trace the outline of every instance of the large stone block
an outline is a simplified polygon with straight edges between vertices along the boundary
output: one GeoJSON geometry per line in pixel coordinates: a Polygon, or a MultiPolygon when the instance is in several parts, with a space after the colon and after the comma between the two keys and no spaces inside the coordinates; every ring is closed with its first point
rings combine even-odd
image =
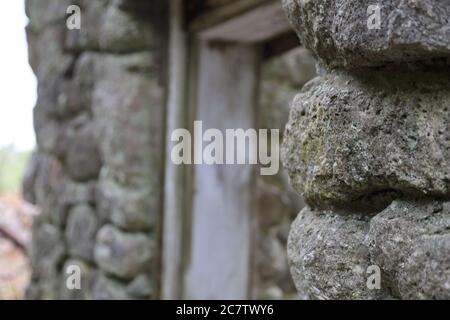
{"type": "Polygon", "coordinates": [[[356,0],[282,0],[291,24],[299,35],[304,45],[315,53],[323,63],[333,67],[342,67],[349,68],[382,65],[391,62],[426,60],[433,58],[450,56],[450,31],[448,19],[450,15],[450,5],[449,1],[435,0],[412,1],[394,0],[376,1],[356,0]],[[368,7],[378,5],[380,9],[380,28],[368,28],[368,21],[374,13],[368,7]]]}
{"type": "Polygon", "coordinates": [[[82,63],[83,61],[74,57],[71,72],[72,72],[71,77],[64,80],[58,85],[57,106],[58,117],[62,118],[73,117],[80,113],[92,110],[91,109],[91,97],[95,80],[92,71],[92,65],[84,63],[82,63]]]}
{"type": "Polygon", "coordinates": [[[450,203],[436,200],[421,200],[403,199],[394,201],[382,212],[374,216],[344,212],[338,214],[333,212],[314,210],[306,208],[300,213],[292,226],[289,238],[288,252],[293,278],[299,292],[306,292],[310,298],[329,299],[360,299],[383,298],[414,299],[450,299],[450,238],[448,232],[450,225],[450,203]],[[374,271],[369,270],[370,265],[380,267],[380,289],[369,289],[367,282],[374,271]]]}
{"type": "Polygon", "coordinates": [[[73,179],[77,181],[86,181],[96,179],[98,176],[101,168],[102,162],[100,157],[100,153],[98,145],[98,130],[93,121],[76,129],[69,144],[65,158],[66,168],[67,172],[71,177],[73,179]]]}
{"type": "Polygon", "coordinates": [[[403,299],[450,299],[450,202],[444,202],[432,200],[415,201],[411,200],[403,201],[394,202],[385,210],[371,220],[368,236],[371,255],[371,260],[383,270],[386,276],[386,280],[394,293],[403,299]]]}
{"type": "Polygon", "coordinates": [[[155,240],[141,233],[126,233],[110,225],[106,225],[98,232],[96,245],[94,250],[95,260],[100,267],[106,272],[119,277],[129,279],[144,271],[151,271],[154,252],[155,240]]]}
{"type": "Polygon", "coordinates": [[[74,182],[67,178],[60,162],[54,157],[41,153],[36,153],[31,160],[29,171],[26,176],[26,182],[24,186],[28,198],[42,210],[41,218],[55,225],[60,226],[65,224],[67,209],[74,205],[83,204],[88,204],[93,205],[96,198],[96,182],[82,183],[74,182]]]}
{"type": "Polygon", "coordinates": [[[428,68],[423,70],[418,67],[407,69],[393,67],[353,74],[333,73],[312,80],[294,100],[283,143],[282,156],[284,164],[288,171],[294,189],[303,194],[310,205],[321,207],[359,206],[369,211],[378,211],[398,194],[450,197],[450,151],[449,146],[450,130],[450,74],[447,69],[428,68]]]}
{"type": "Polygon", "coordinates": [[[149,230],[154,228],[157,221],[157,217],[160,211],[150,205],[151,201],[154,196],[151,189],[147,186],[143,185],[141,189],[123,187],[116,183],[108,179],[102,179],[99,186],[97,196],[97,207],[99,214],[103,219],[107,219],[117,226],[130,231],[149,230]]]}
{"type": "Polygon", "coordinates": [[[100,136],[102,157],[115,181],[124,185],[141,187],[143,179],[147,185],[159,184],[160,178],[159,174],[162,158],[161,152],[162,148],[164,120],[164,91],[162,86],[158,81],[156,74],[160,67],[157,57],[149,53],[141,53],[117,56],[111,55],[87,54],[82,56],[80,64],[92,64],[96,81],[92,99],[94,117],[99,120],[98,125],[100,136]]]}
{"type": "Polygon", "coordinates": [[[364,244],[367,233],[369,217],[364,215],[340,215],[329,212],[316,211],[306,207],[300,213],[292,225],[288,243],[288,256],[291,268],[291,272],[298,291],[312,299],[367,299],[386,298],[385,291],[369,290],[367,286],[367,268],[371,265],[370,261],[369,248],[364,244]]]}
{"type": "Polygon", "coordinates": [[[77,66],[81,69],[89,65],[95,81],[92,97],[93,112],[98,125],[101,156],[103,162],[103,166],[100,178],[99,197],[99,209],[103,217],[108,217],[117,225],[128,230],[141,230],[150,228],[154,223],[156,216],[160,211],[162,167],[163,153],[159,152],[163,149],[164,105],[164,91],[156,76],[156,72],[160,67],[157,57],[149,53],[139,53],[117,56],[113,55],[83,54],[77,66]]]}
{"type": "Polygon", "coordinates": [[[96,234],[98,226],[98,220],[95,211],[90,206],[84,205],[78,205],[71,209],[68,215],[65,233],[65,237],[67,244],[69,253],[74,257],[81,258],[91,261],[93,260],[93,254],[96,234]]]}

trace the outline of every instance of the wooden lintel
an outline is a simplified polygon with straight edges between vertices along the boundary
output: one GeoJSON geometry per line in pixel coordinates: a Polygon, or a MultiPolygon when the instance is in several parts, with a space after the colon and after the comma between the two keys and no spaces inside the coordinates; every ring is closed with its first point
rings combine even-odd
{"type": "Polygon", "coordinates": [[[243,43],[261,43],[267,41],[291,30],[289,23],[282,8],[281,2],[277,1],[271,1],[252,10],[229,19],[219,24],[204,30],[198,33],[199,37],[204,40],[213,41],[221,41],[243,43]]]}
{"type": "MultiPolygon", "coordinates": [[[[262,5],[274,2],[274,0],[240,0],[238,1],[234,1],[228,4],[223,5],[213,9],[202,12],[197,16],[189,17],[188,18],[189,31],[196,33],[212,27],[224,22],[225,21],[250,11],[262,5]]],[[[276,3],[280,1],[275,0],[276,3]]]]}

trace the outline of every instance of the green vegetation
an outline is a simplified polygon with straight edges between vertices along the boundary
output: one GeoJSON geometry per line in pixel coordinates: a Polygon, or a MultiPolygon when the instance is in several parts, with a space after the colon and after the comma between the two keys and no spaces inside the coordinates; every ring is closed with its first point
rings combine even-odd
{"type": "Polygon", "coordinates": [[[19,192],[21,189],[21,180],[25,170],[27,162],[31,154],[31,151],[18,151],[11,147],[0,147],[0,194],[7,192],[19,192]]]}

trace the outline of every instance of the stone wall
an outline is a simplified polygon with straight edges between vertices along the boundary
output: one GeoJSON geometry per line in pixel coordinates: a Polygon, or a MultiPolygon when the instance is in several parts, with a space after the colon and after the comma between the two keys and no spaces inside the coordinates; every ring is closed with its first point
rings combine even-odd
{"type": "MultiPolygon", "coordinates": [[[[264,70],[259,121],[262,128],[282,128],[286,120],[286,107],[294,92],[303,88],[294,100],[285,133],[282,157],[293,187],[307,202],[290,229],[288,257],[296,288],[301,297],[315,299],[450,298],[450,163],[449,159],[450,51],[448,20],[450,7],[446,1],[382,1],[381,29],[367,29],[367,2],[362,0],[283,0],[286,11],[303,44],[313,52],[320,64],[318,77],[302,86],[313,74],[304,50],[269,63],[264,70]],[[381,268],[381,289],[371,291],[367,286],[368,270],[372,265],[381,268]]],[[[143,299],[159,297],[160,234],[163,180],[166,26],[165,0],[28,0],[26,5],[30,23],[27,29],[31,65],[38,79],[38,99],[34,114],[38,146],[25,178],[24,191],[27,200],[38,205],[43,213],[35,220],[30,258],[33,270],[28,299],[143,299]],[[67,30],[66,25],[66,8],[74,3],[82,8],[81,30],[67,30]],[[82,290],[66,290],[67,271],[75,264],[82,270],[82,290]]],[[[260,177],[257,181],[259,230],[256,241],[255,297],[264,298],[287,298],[293,290],[288,274],[284,250],[290,221],[295,210],[302,206],[288,188],[284,174],[274,177],[260,177]]]]}
{"type": "MultiPolygon", "coordinates": [[[[285,299],[296,298],[296,293],[289,270],[286,251],[287,239],[289,227],[298,212],[304,205],[302,197],[295,193],[289,185],[286,170],[282,168],[276,176],[258,176],[256,183],[257,215],[258,224],[256,240],[255,263],[255,297],[261,299],[285,299]]],[[[288,118],[290,101],[306,82],[315,76],[315,61],[310,52],[302,48],[296,48],[280,56],[271,59],[263,63],[261,75],[260,98],[258,109],[258,117],[259,127],[265,129],[280,129],[281,137],[288,118]]]]}
{"type": "Polygon", "coordinates": [[[32,246],[30,256],[33,271],[27,297],[33,299],[82,299],[149,298],[158,296],[159,252],[159,235],[161,206],[164,120],[164,50],[165,22],[164,1],[89,0],[27,0],[26,7],[30,21],[27,31],[29,46],[30,63],[38,79],[38,100],[34,112],[35,127],[38,145],[25,178],[24,191],[27,200],[38,205],[43,213],[34,221],[32,246]],[[82,290],[67,290],[65,282],[67,268],[72,265],[78,265],[82,271],[82,290]],[[66,25],[66,10],[71,4],[80,5],[81,13],[81,30],[67,30],[66,25]]]}
{"type": "Polygon", "coordinates": [[[291,22],[304,44],[313,51],[320,63],[321,75],[307,84],[294,100],[285,134],[282,157],[294,188],[305,197],[308,206],[300,212],[292,226],[289,237],[288,252],[292,274],[299,293],[311,299],[376,299],[383,298],[406,299],[450,299],[450,86],[450,30],[449,26],[450,8],[448,1],[429,0],[423,1],[388,0],[381,3],[380,29],[368,29],[367,1],[320,0],[284,0],[284,6],[291,22]],[[381,288],[367,286],[367,279],[378,266],[381,272],[381,288]]]}

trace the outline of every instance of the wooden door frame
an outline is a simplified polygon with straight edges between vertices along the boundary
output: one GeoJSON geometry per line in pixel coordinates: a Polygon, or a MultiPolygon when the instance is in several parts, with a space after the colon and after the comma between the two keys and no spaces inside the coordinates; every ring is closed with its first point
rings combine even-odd
{"type": "MultiPolygon", "coordinates": [[[[195,181],[195,168],[191,166],[177,166],[172,163],[170,158],[172,143],[169,143],[171,134],[176,128],[187,128],[192,132],[193,121],[198,118],[196,114],[197,106],[202,97],[198,97],[198,77],[204,61],[199,60],[200,52],[208,52],[211,45],[221,43],[229,48],[246,46],[262,59],[271,57],[298,45],[298,39],[290,30],[286,20],[280,20],[281,4],[279,0],[242,0],[218,8],[212,12],[206,12],[188,22],[186,15],[185,0],[170,0],[170,37],[168,71],[169,75],[168,88],[166,139],[167,138],[164,201],[162,272],[162,299],[202,298],[231,298],[226,295],[203,293],[196,295],[186,291],[188,280],[184,279],[188,272],[191,255],[192,227],[193,185],[195,181]],[[235,31],[241,29],[253,28],[256,32],[240,33],[235,31]],[[266,20],[274,16],[275,31],[266,20]],[[265,16],[263,20],[257,18],[261,15],[265,16]]],[[[251,259],[248,265],[247,289],[240,287],[232,298],[251,298],[251,259]]],[[[248,219],[252,219],[251,207],[249,206],[248,219]]],[[[252,125],[257,129],[256,116],[252,125]]],[[[255,73],[255,82],[259,81],[255,73]]],[[[249,221],[252,229],[255,225],[249,221]]],[[[252,107],[256,108],[256,100],[252,107]]]]}

